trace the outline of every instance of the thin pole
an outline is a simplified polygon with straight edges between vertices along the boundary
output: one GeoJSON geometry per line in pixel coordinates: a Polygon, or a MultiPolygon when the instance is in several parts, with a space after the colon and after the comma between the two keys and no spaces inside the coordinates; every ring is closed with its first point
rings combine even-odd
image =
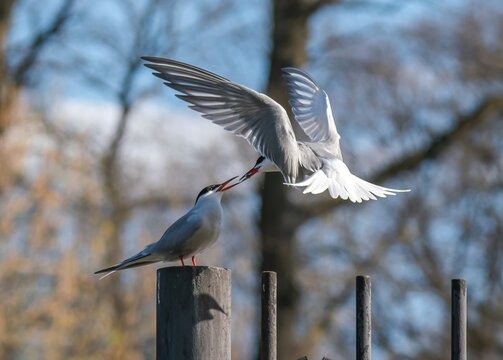
{"type": "Polygon", "coordinates": [[[369,276],[357,276],[356,279],[356,360],[371,360],[371,280],[369,276]]]}
{"type": "Polygon", "coordinates": [[[451,360],[467,360],[467,339],[466,335],[467,327],[467,287],[465,279],[453,279],[451,283],[451,299],[452,303],[451,308],[451,360]]]}
{"type": "Polygon", "coordinates": [[[156,355],[157,360],[231,360],[231,325],[230,321],[231,311],[231,270],[215,267],[197,266],[164,267],[157,271],[157,322],[156,355]]]}
{"type": "Polygon", "coordinates": [[[262,274],[261,299],[262,314],[261,315],[261,360],[277,360],[277,273],[270,271],[263,271],[262,274]]]}

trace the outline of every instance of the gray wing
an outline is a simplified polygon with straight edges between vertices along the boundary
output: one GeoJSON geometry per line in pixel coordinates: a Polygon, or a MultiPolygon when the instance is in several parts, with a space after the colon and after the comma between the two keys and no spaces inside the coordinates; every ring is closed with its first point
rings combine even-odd
{"type": "Polygon", "coordinates": [[[222,77],[194,66],[168,59],[152,57],[142,57],[151,64],[144,65],[156,71],[154,75],[164,80],[166,85],[179,92],[176,96],[190,104],[190,108],[201,113],[203,117],[246,139],[258,152],[273,161],[278,167],[287,181],[295,179],[298,172],[299,157],[296,140],[290,121],[286,112],[279,104],[267,96],[241,85],[232,82],[222,77]]]}
{"type": "Polygon", "coordinates": [[[313,143],[314,142],[325,142],[338,143],[340,137],[337,131],[332,113],[328,96],[307,73],[299,69],[289,67],[282,69],[284,78],[288,89],[289,101],[295,119],[313,143]]]}
{"type": "Polygon", "coordinates": [[[153,244],[149,251],[155,254],[161,255],[167,258],[175,258],[179,255],[177,253],[189,239],[193,237],[203,226],[203,221],[199,216],[190,211],[173,223],[165,232],[159,241],[153,244]]]}
{"type": "Polygon", "coordinates": [[[300,162],[301,166],[299,170],[298,180],[302,179],[305,180],[307,176],[311,175],[317,170],[321,168],[323,164],[319,157],[316,154],[309,146],[305,144],[300,142],[298,145],[300,154],[300,162]]]}

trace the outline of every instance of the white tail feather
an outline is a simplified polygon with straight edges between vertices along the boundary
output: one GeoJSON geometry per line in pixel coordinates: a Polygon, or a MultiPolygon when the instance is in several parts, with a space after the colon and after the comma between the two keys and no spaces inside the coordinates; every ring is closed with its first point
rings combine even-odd
{"type": "Polygon", "coordinates": [[[127,259],[116,265],[94,272],[97,274],[106,273],[98,279],[101,280],[116,272],[120,270],[146,265],[160,261],[164,260],[150,253],[148,249],[152,245],[150,245],[139,253],[127,259]]]}
{"type": "Polygon", "coordinates": [[[312,182],[308,185],[304,191],[304,193],[310,193],[317,194],[322,192],[326,190],[327,186],[326,185],[326,177],[324,173],[322,172],[317,172],[310,178],[312,182]]]}
{"type": "Polygon", "coordinates": [[[317,194],[323,192],[328,189],[332,198],[340,197],[345,200],[349,199],[352,202],[359,202],[370,200],[375,200],[379,197],[385,198],[386,196],[395,195],[399,192],[407,192],[411,190],[403,190],[387,188],[376,185],[359,178],[351,173],[345,164],[341,160],[337,160],[330,163],[328,167],[330,176],[325,173],[325,167],[317,171],[307,179],[299,183],[287,184],[288,185],[300,187],[306,187],[303,191],[304,194],[309,193],[317,194]]]}

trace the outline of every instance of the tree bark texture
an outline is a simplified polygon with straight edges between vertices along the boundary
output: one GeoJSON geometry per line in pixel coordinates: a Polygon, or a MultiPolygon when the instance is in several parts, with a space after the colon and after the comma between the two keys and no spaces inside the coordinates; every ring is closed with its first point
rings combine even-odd
{"type": "Polygon", "coordinates": [[[231,270],[216,267],[196,266],[184,266],[180,267],[168,267],[157,270],[157,360],[231,360],[231,270]]]}

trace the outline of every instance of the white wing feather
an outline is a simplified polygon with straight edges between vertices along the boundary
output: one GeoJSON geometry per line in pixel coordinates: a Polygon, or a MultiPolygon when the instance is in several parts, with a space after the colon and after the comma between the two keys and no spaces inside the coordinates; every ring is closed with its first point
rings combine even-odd
{"type": "Polygon", "coordinates": [[[338,141],[340,137],[336,128],[328,96],[308,74],[299,69],[290,67],[282,69],[284,78],[288,89],[289,101],[295,119],[311,140],[313,142],[317,142],[338,141]]]}
{"type": "Polygon", "coordinates": [[[296,140],[290,121],[286,112],[283,107],[267,96],[241,85],[232,82],[215,74],[191,65],[168,59],[152,57],[142,57],[152,63],[144,65],[156,71],[154,75],[164,80],[166,85],[179,92],[176,96],[190,104],[190,108],[201,113],[206,118],[239,136],[243,137],[261,154],[273,161],[278,167],[287,181],[293,181],[298,174],[299,156],[296,140]]]}

